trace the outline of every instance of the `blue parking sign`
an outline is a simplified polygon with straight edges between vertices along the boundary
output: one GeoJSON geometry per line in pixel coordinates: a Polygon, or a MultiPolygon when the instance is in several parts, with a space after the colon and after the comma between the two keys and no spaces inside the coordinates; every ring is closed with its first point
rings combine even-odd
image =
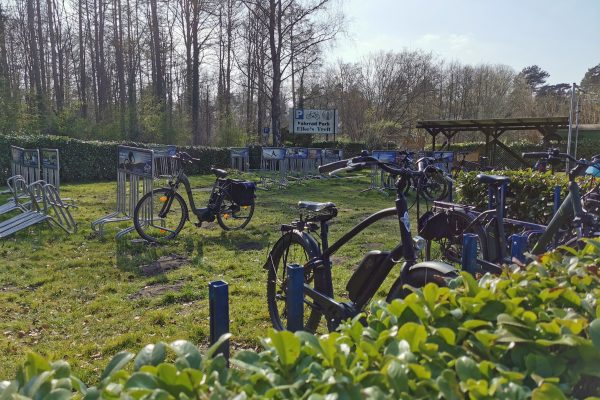
{"type": "Polygon", "coordinates": [[[296,109],[295,112],[295,119],[304,119],[304,110],[302,109],[296,109]]]}

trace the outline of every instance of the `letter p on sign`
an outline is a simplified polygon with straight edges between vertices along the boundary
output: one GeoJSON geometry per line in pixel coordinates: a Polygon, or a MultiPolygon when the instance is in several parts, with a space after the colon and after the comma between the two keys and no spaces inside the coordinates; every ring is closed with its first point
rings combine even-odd
{"type": "Polygon", "coordinates": [[[304,114],[304,110],[302,109],[296,109],[295,112],[295,119],[303,119],[304,114]]]}

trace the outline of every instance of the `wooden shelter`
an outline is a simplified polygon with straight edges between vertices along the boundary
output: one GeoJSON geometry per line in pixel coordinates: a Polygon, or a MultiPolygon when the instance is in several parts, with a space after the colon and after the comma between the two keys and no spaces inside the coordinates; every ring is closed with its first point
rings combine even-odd
{"type": "Polygon", "coordinates": [[[432,136],[432,146],[434,151],[436,144],[436,137],[441,134],[446,138],[446,144],[449,145],[453,137],[459,132],[480,132],[485,138],[485,153],[489,160],[491,165],[495,165],[496,151],[497,146],[526,166],[529,165],[522,157],[499,140],[500,136],[508,131],[533,131],[537,130],[543,137],[544,142],[548,142],[551,140],[556,140],[560,141],[561,137],[557,134],[557,130],[568,127],[569,121],[569,117],[551,117],[539,118],[510,118],[488,119],[448,120],[436,120],[418,121],[416,127],[424,129],[432,136]]]}

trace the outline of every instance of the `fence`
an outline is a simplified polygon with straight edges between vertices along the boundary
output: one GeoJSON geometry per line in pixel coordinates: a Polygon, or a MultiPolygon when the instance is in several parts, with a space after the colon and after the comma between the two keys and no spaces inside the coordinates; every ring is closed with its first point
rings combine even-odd
{"type": "Polygon", "coordinates": [[[237,170],[241,172],[248,172],[250,168],[249,152],[249,148],[230,148],[231,168],[237,170]]]}

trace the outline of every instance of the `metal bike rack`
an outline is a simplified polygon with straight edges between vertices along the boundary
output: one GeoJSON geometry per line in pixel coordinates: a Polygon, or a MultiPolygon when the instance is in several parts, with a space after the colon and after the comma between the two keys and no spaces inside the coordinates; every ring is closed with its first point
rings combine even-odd
{"type": "Polygon", "coordinates": [[[267,188],[274,183],[280,187],[284,187],[288,185],[287,177],[286,149],[277,147],[263,147],[261,153],[261,174],[268,174],[268,176],[261,176],[261,184],[267,188]]]}
{"type": "Polygon", "coordinates": [[[285,160],[287,172],[289,177],[296,180],[301,180],[305,179],[305,172],[308,156],[308,148],[296,147],[292,147],[290,148],[286,148],[286,160],[285,160]]]}
{"type": "Polygon", "coordinates": [[[241,172],[248,172],[250,167],[249,156],[249,148],[230,148],[231,168],[237,170],[241,172]]]}
{"type": "Polygon", "coordinates": [[[318,173],[318,167],[323,164],[323,153],[322,149],[316,148],[308,148],[308,156],[305,162],[305,166],[304,175],[311,179],[314,178],[320,178],[320,175],[318,173]]]}
{"type": "MultiPolygon", "coordinates": [[[[370,184],[368,188],[361,191],[361,192],[365,192],[371,190],[376,190],[387,194],[384,189],[388,189],[387,180],[387,175],[384,171],[379,169],[375,164],[371,168],[371,179],[370,184]]],[[[373,157],[380,161],[385,162],[392,163],[396,162],[398,152],[394,150],[374,150],[372,153],[372,157],[373,157]]]]}
{"type": "Polygon", "coordinates": [[[40,154],[39,149],[26,149],[15,146],[11,146],[11,170],[12,176],[21,176],[28,184],[40,180],[40,154]]]}
{"type": "Polygon", "coordinates": [[[60,170],[59,149],[44,149],[40,149],[41,161],[41,179],[48,183],[52,185],[60,192],[60,170]]]}
{"type": "MultiPolygon", "coordinates": [[[[102,236],[104,224],[132,220],[135,207],[140,198],[153,190],[153,183],[155,178],[173,176],[177,168],[176,163],[172,156],[176,151],[175,146],[158,147],[151,149],[145,149],[126,146],[118,146],[117,188],[116,193],[116,207],[115,211],[91,223],[93,230],[98,231],[102,236]]],[[[121,237],[135,229],[133,225],[118,232],[116,238],[121,237]]],[[[142,210],[142,218],[147,222],[151,217],[147,210],[142,210]]]]}

